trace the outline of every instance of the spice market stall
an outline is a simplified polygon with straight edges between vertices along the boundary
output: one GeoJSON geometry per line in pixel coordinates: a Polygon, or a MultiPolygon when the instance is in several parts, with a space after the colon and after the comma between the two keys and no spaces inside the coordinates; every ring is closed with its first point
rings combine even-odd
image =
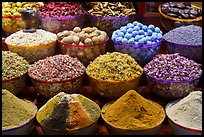
{"type": "Polygon", "coordinates": [[[202,19],[202,9],[187,2],[173,2],[161,3],[158,7],[158,12],[145,13],[145,2],[40,2],[2,2],[2,9],[2,80],[2,134],[9,135],[104,135],[197,135],[202,134],[202,85],[203,81],[202,70],[202,27],[200,23],[202,19]],[[172,21],[171,28],[165,26],[163,15],[178,19],[172,21]],[[11,122],[14,118],[16,122],[11,122]]]}

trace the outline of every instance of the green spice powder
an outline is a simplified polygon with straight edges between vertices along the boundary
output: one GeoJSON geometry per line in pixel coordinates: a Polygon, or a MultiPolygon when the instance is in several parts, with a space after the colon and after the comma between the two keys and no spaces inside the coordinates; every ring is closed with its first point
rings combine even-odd
{"type": "Polygon", "coordinates": [[[8,129],[16,127],[23,124],[28,121],[36,114],[37,110],[37,109],[31,102],[24,100],[18,98],[10,92],[8,90],[2,89],[2,129],[8,129]]]}

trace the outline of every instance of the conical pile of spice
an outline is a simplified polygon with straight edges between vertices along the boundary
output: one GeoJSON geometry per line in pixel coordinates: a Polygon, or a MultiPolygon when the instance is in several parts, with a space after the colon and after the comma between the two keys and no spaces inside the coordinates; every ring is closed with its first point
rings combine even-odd
{"type": "Polygon", "coordinates": [[[202,130],[202,92],[200,91],[193,91],[195,92],[191,92],[190,94],[179,101],[173,104],[169,107],[168,108],[167,113],[170,118],[175,122],[181,125],[186,127],[195,129],[200,130],[202,130]]]}
{"type": "Polygon", "coordinates": [[[36,117],[38,122],[44,127],[51,129],[55,129],[64,131],[69,130],[75,130],[87,127],[95,123],[99,117],[100,115],[100,108],[96,103],[80,94],[67,94],[63,92],[60,92],[55,96],[48,101],[38,112],[36,117]]]}
{"type": "Polygon", "coordinates": [[[143,130],[152,128],[158,126],[164,120],[165,116],[165,112],[163,108],[158,104],[147,99],[146,99],[139,94],[135,91],[131,90],[127,92],[113,103],[103,107],[102,112],[102,117],[106,122],[114,127],[122,129],[131,130],[143,130]]]}
{"type": "Polygon", "coordinates": [[[37,107],[32,103],[26,100],[23,100],[18,98],[6,89],[2,89],[2,128],[3,130],[17,127],[27,122],[33,118],[37,112],[37,107]]]}

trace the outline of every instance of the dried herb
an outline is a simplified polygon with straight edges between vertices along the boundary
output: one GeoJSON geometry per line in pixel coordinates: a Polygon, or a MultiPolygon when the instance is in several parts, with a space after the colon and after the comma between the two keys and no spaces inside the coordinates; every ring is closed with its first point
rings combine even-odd
{"type": "Polygon", "coordinates": [[[136,14],[136,11],[133,6],[132,3],[128,2],[97,2],[88,12],[93,15],[100,16],[123,16],[127,15],[136,14]]]}
{"type": "Polygon", "coordinates": [[[29,66],[28,71],[29,76],[34,79],[43,81],[52,82],[66,81],[69,80],[76,78],[80,76],[85,73],[85,68],[83,64],[76,58],[73,58],[68,55],[57,55],[49,57],[48,57],[42,60],[40,60],[29,66]]]}
{"type": "Polygon", "coordinates": [[[102,116],[105,121],[110,124],[117,128],[120,128],[130,130],[143,130],[152,128],[158,125],[164,120],[165,116],[165,112],[163,108],[158,104],[149,100],[146,99],[133,90],[131,90],[127,92],[113,103],[106,106],[102,109],[102,116]]]}
{"type": "Polygon", "coordinates": [[[120,52],[115,52],[111,53],[107,52],[107,53],[98,57],[92,62],[88,66],[86,70],[86,73],[91,76],[95,78],[98,78],[104,80],[114,80],[118,81],[123,80],[129,80],[134,78],[137,77],[142,74],[143,70],[132,57],[126,54],[118,53],[120,52]]]}
{"type": "Polygon", "coordinates": [[[182,81],[186,81],[199,78],[200,77],[202,73],[201,66],[197,63],[192,60],[189,60],[189,59],[179,55],[180,54],[177,53],[173,54],[160,54],[155,56],[153,60],[148,63],[144,68],[145,73],[155,78],[157,78],[163,80],[182,81]]]}
{"type": "Polygon", "coordinates": [[[29,65],[27,61],[22,57],[15,53],[13,53],[9,51],[2,51],[2,80],[8,80],[10,79],[19,77],[27,73],[27,70],[29,65]]]}

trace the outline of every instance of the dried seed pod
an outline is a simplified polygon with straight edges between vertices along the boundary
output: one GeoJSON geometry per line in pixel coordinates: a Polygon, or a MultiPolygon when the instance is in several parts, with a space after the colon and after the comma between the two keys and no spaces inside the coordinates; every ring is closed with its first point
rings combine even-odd
{"type": "Polygon", "coordinates": [[[98,33],[94,32],[90,33],[89,32],[88,38],[92,39],[93,37],[98,36],[98,33]]]}
{"type": "Polygon", "coordinates": [[[97,30],[93,31],[99,34],[97,35],[101,35],[101,32],[103,31],[97,30]]]}
{"type": "Polygon", "coordinates": [[[98,28],[96,27],[92,27],[92,31],[95,32],[93,31],[98,30],[98,28]]]}
{"type": "Polygon", "coordinates": [[[91,33],[92,31],[91,27],[87,27],[85,28],[84,28],[81,30],[87,33],[91,33]]]}
{"type": "Polygon", "coordinates": [[[84,45],[84,43],[82,42],[80,42],[79,45],[84,45]]]}
{"type": "Polygon", "coordinates": [[[86,38],[86,37],[84,33],[82,34],[83,33],[79,33],[78,35],[79,37],[79,39],[82,43],[86,38]]]}
{"type": "Polygon", "coordinates": [[[70,35],[72,36],[77,35],[77,33],[73,31],[71,31],[70,35]]]}
{"type": "Polygon", "coordinates": [[[95,44],[99,42],[99,37],[94,36],[93,38],[92,36],[92,42],[95,44]]]}
{"type": "Polygon", "coordinates": [[[69,36],[71,33],[71,31],[68,31],[66,30],[62,32],[64,34],[62,35],[69,36]]]}
{"type": "Polygon", "coordinates": [[[100,42],[102,42],[106,40],[106,36],[102,35],[98,36],[99,43],[100,42]]]}
{"type": "Polygon", "coordinates": [[[80,40],[78,36],[73,36],[73,42],[77,45],[78,45],[80,41],[78,40],[80,40]]]}
{"type": "Polygon", "coordinates": [[[92,40],[90,38],[86,38],[84,41],[85,44],[92,44],[92,40]]]}
{"type": "Polygon", "coordinates": [[[67,36],[69,37],[64,37],[62,40],[63,44],[64,43],[72,44],[73,42],[73,36],[67,36]]]}
{"type": "Polygon", "coordinates": [[[80,27],[76,27],[72,30],[77,33],[81,32],[81,28],[80,27]]]}

